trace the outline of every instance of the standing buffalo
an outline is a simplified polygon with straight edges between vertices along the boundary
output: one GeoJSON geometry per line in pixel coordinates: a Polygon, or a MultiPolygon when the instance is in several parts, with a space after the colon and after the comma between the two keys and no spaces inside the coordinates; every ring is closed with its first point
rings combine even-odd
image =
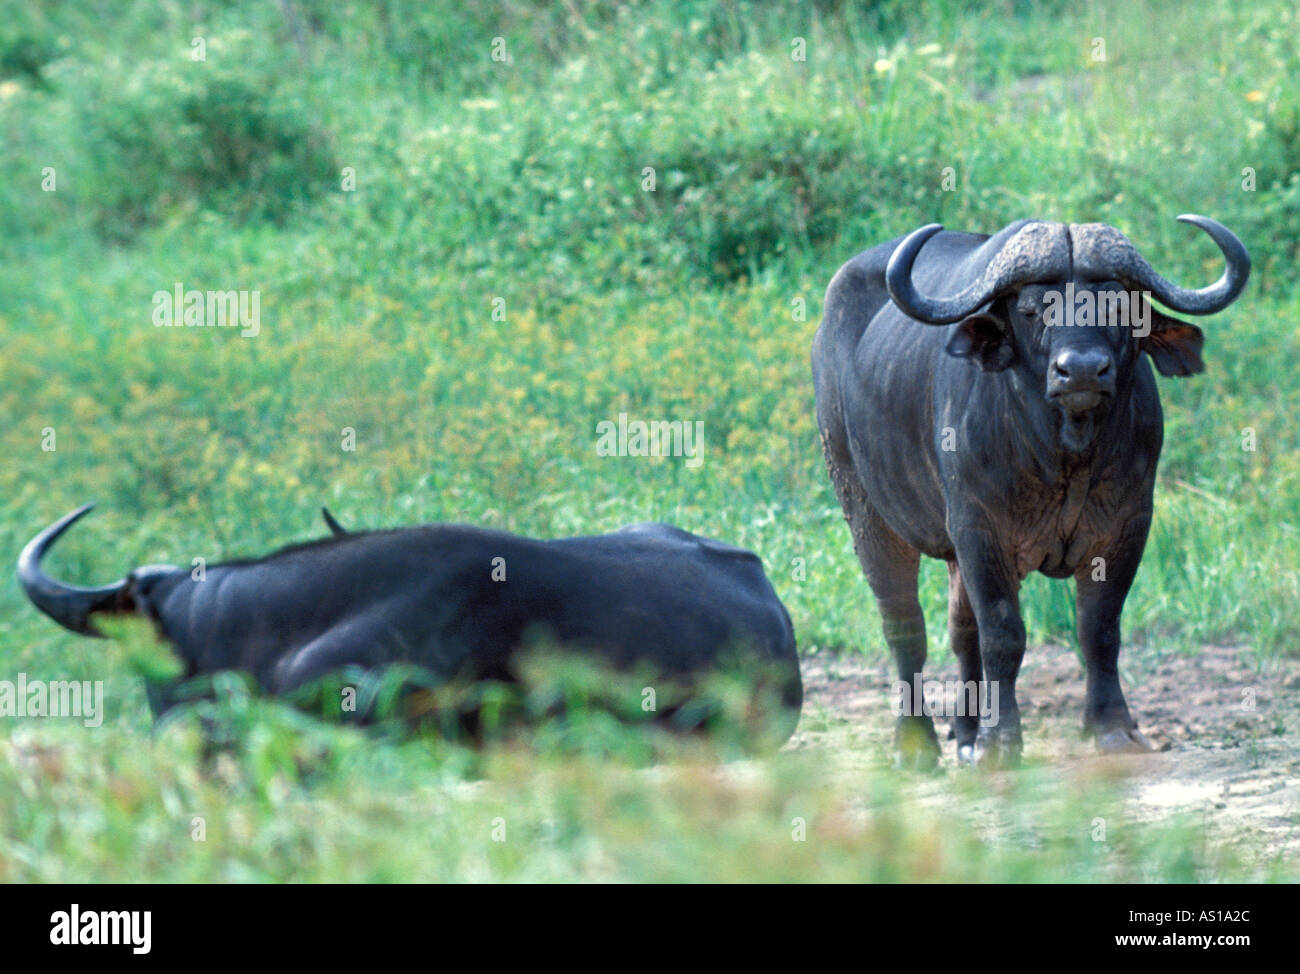
{"type": "MultiPolygon", "coordinates": [[[[671,699],[665,691],[655,712],[676,727],[691,726],[689,716],[709,713],[689,693],[719,671],[735,669],[752,677],[753,702],[769,712],[749,715],[763,728],[765,744],[788,738],[797,720],[803,696],[791,619],[753,553],[661,524],[638,524],[607,535],[538,541],[468,526],[433,525],[378,532],[346,532],[325,512],[333,537],[286,548],[260,559],[209,566],[202,581],[174,566],[144,566],[111,585],[89,589],[54,581],[41,566],[51,544],[90,509],[89,504],[63,517],[33,538],[19,557],[18,576],[27,596],[42,611],[73,632],[98,636],[93,618],[102,613],[136,613],[151,620],[185,667],[183,679],[230,670],[249,672],[265,692],[285,695],[346,667],[372,670],[392,664],[412,664],[446,683],[518,682],[526,651],[538,638],[616,670],[646,673],[687,694],[671,699]]],[[[157,716],[174,702],[172,686],[150,686],[150,701],[157,716]]],[[[639,694],[630,710],[647,710],[639,694]]]]}
{"type": "MultiPolygon", "coordinates": [[[[1085,726],[1103,752],[1149,749],[1126,705],[1118,677],[1121,611],[1147,542],[1163,418],[1151,364],[1166,377],[1202,372],[1202,330],[1153,309],[1149,297],[1189,316],[1218,313],[1238,297],[1249,277],[1250,258],[1237,236],[1212,219],[1187,214],[1180,219],[1204,230],[1223,252],[1227,270],[1219,281],[1198,291],[1178,287],[1158,275],[1125,236],[1111,226],[1019,220],[991,236],[949,231],[933,224],[861,253],[843,266],[829,285],[812,355],[817,417],[830,478],[849,524],[855,549],[876,599],[900,681],[918,682],[926,657],[925,625],[916,592],[920,555],[946,560],[949,571],[949,634],[963,681],[997,694],[998,718],[984,727],[973,713],[954,717],[958,761],[1005,765],[1017,762],[1023,745],[1014,686],[1027,642],[1017,597],[1021,581],[1030,571],[1075,579],[1078,634],[1087,671],[1085,726]]],[[[930,714],[904,713],[896,729],[897,759],[905,766],[927,768],[937,763],[939,747],[930,714]]]]}

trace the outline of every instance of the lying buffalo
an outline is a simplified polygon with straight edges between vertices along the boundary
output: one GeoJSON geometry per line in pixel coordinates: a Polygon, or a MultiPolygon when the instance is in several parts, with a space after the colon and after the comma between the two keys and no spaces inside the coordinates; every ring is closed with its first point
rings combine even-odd
{"type": "Polygon", "coordinates": [[[674,727],[697,726],[710,711],[689,694],[719,672],[751,674],[755,704],[772,712],[758,715],[765,744],[780,743],[793,731],[803,694],[791,621],[755,554],[663,524],[638,524],[607,535],[551,540],[534,540],[467,526],[433,525],[375,532],[346,532],[325,512],[333,537],[292,546],[259,559],[208,566],[201,581],[187,569],[149,565],[108,586],[83,589],[52,580],[41,562],[52,544],[91,508],[89,504],[63,517],[33,538],[19,557],[18,577],[32,603],[74,633],[98,636],[95,620],[101,614],[134,613],[152,620],[185,669],[177,683],[149,688],[156,717],[175,703],[174,689],[199,676],[233,670],[250,674],[265,692],[285,696],[344,669],[374,671],[392,664],[412,665],[438,682],[466,685],[519,683],[527,650],[541,641],[615,671],[643,673],[676,690],[648,709],[641,694],[627,710],[651,711],[674,727]]]}
{"type": "MultiPolygon", "coordinates": [[[[1223,310],[1242,293],[1251,267],[1245,247],[1227,228],[1203,216],[1178,217],[1206,231],[1226,257],[1226,273],[1201,291],[1181,288],[1160,277],[1123,234],[1110,226],[1019,220],[991,236],[949,231],[933,224],[864,252],[843,265],[829,285],[812,355],[817,417],[830,477],[850,527],[854,547],[877,602],[901,682],[916,683],[926,658],[925,626],[916,591],[921,554],[947,561],[949,572],[949,634],[963,681],[997,697],[997,720],[957,713],[953,727],[959,761],[1011,765],[1023,747],[1014,686],[1027,641],[1018,603],[1019,584],[1030,571],[1075,579],[1078,634],[1087,671],[1085,725],[1102,751],[1147,749],[1121,691],[1117,668],[1121,611],[1147,540],[1163,418],[1151,365],[1168,377],[1202,372],[1202,330],[1153,308],[1150,296],[1176,312],[1203,316],[1223,310]]],[[[933,767],[940,752],[931,715],[912,710],[901,715],[894,739],[900,764],[933,767]]]]}

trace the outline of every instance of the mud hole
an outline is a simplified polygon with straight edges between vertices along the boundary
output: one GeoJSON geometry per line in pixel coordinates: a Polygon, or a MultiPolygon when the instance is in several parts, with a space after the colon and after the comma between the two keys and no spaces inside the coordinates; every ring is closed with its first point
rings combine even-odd
{"type": "MultiPolygon", "coordinates": [[[[1083,667],[1070,648],[1042,645],[1028,651],[1017,686],[1024,732],[1026,766],[1060,777],[1095,774],[1117,784],[1128,816],[1135,822],[1157,822],[1181,815],[1200,821],[1212,843],[1231,843],[1239,854],[1260,863],[1300,860],[1300,659],[1278,659],[1257,667],[1250,651],[1227,647],[1205,647],[1194,655],[1169,655],[1159,659],[1131,650],[1121,658],[1122,681],[1132,714],[1157,751],[1148,755],[1103,757],[1081,735],[1084,688],[1083,667]]],[[[846,771],[879,768],[890,761],[893,727],[889,690],[894,678],[890,664],[828,654],[804,659],[805,715],[789,748],[831,751],[846,771]]],[[[998,832],[996,809],[968,807],[953,784],[953,776],[972,773],[955,765],[955,743],[946,739],[948,718],[935,719],[943,749],[939,774],[914,777],[907,791],[920,802],[961,812],[995,837],[998,832]]],[[[952,656],[932,653],[925,679],[958,680],[952,656]]]]}

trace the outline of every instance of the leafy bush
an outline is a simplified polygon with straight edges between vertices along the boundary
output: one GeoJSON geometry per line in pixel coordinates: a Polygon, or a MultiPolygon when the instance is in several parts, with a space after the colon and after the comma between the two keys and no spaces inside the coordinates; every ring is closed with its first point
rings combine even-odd
{"type": "Polygon", "coordinates": [[[255,220],[279,223],[307,203],[340,184],[332,137],[318,121],[319,113],[290,74],[294,66],[256,45],[251,31],[232,31],[207,41],[207,60],[191,60],[188,49],[177,48],[125,59],[117,51],[90,59],[52,26],[49,34],[0,44],[0,64],[29,65],[26,84],[15,83],[0,101],[0,121],[14,136],[5,148],[24,170],[42,172],[48,166],[57,172],[57,194],[41,195],[30,182],[7,189],[18,210],[7,215],[17,236],[60,226],[91,226],[103,240],[128,241],[143,228],[197,212],[215,212],[236,222],[255,220]],[[60,39],[70,45],[64,56],[47,64],[60,39]]]}
{"type": "Polygon", "coordinates": [[[180,79],[175,68],[142,73],[116,95],[83,106],[83,131],[97,171],[89,183],[93,187],[98,229],[110,238],[123,238],[141,227],[164,218],[173,208],[214,210],[237,220],[254,219],[281,221],[303,203],[336,186],[339,168],[333,158],[328,136],[305,120],[301,104],[278,91],[273,80],[258,82],[215,73],[210,77],[180,79]]]}

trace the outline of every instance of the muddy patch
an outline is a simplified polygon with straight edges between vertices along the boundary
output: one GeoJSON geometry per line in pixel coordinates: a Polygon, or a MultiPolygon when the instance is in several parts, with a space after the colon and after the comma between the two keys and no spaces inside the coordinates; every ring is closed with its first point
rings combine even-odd
{"type": "MultiPolygon", "coordinates": [[[[1300,858],[1300,660],[1282,659],[1258,664],[1251,652],[1232,647],[1205,647],[1196,654],[1155,657],[1134,652],[1122,664],[1122,679],[1130,709],[1156,752],[1132,757],[1102,757],[1081,734],[1084,687],[1084,667],[1072,651],[1059,645],[1033,648],[1027,655],[1017,686],[1025,738],[1025,764],[1056,773],[1100,773],[1119,782],[1128,812],[1135,821],[1159,821],[1178,815],[1201,820],[1213,840],[1233,843],[1261,862],[1300,858]]],[[[833,751],[848,769],[886,766],[890,763],[893,725],[890,708],[891,666],[857,657],[825,655],[804,660],[805,715],[790,748],[833,751]]],[[[943,746],[940,773],[910,789],[919,801],[943,804],[958,800],[949,777],[970,772],[956,768],[954,742],[944,740],[949,720],[936,720],[943,746]]],[[[957,681],[955,663],[949,655],[926,669],[926,679],[957,681]]]]}

